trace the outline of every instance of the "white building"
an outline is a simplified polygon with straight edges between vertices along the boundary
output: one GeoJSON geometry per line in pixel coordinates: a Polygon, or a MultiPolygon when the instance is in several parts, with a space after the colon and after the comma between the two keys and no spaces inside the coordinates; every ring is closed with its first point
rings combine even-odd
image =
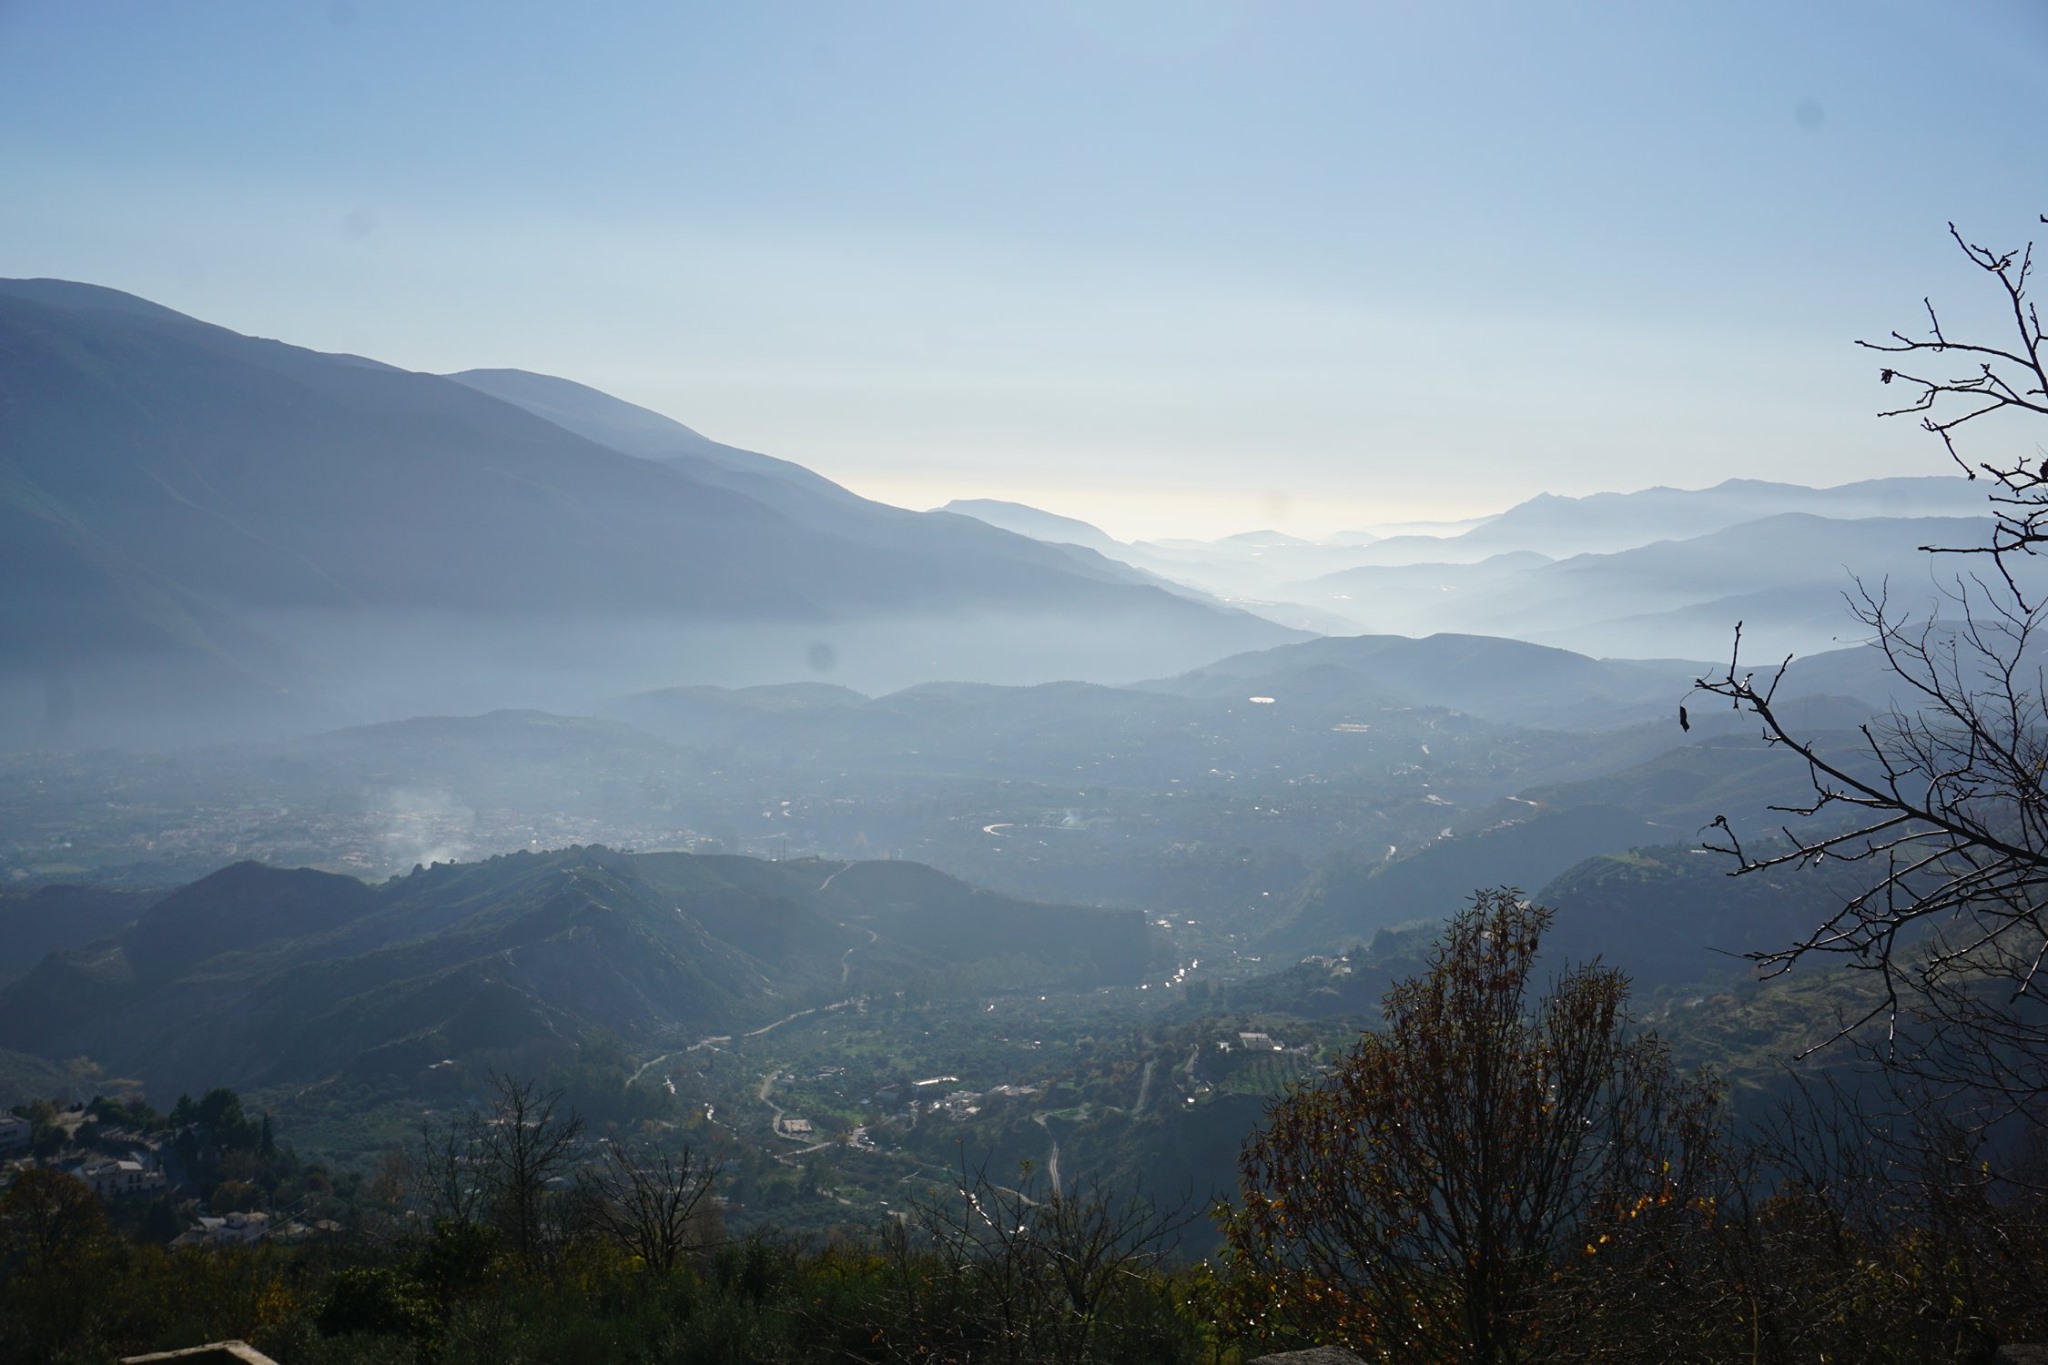
{"type": "Polygon", "coordinates": [[[162,1171],[132,1159],[91,1161],[79,1168],[77,1173],[101,1199],[111,1199],[155,1192],[164,1188],[166,1182],[162,1171]]]}
{"type": "Polygon", "coordinates": [[[263,1212],[237,1213],[223,1217],[201,1216],[196,1224],[171,1242],[173,1248],[188,1246],[221,1246],[244,1245],[262,1240],[272,1232],[268,1214],[263,1212]]]}

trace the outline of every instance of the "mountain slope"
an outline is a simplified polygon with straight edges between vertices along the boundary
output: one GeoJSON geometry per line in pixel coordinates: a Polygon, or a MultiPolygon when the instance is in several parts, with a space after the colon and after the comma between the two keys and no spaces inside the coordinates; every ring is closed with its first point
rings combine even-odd
{"type": "MultiPolygon", "coordinates": [[[[497,705],[520,699],[511,677],[624,671],[649,683],[763,681],[762,670],[801,677],[822,638],[831,663],[893,669],[895,684],[1038,657],[1049,675],[1141,673],[1156,650],[1186,662],[1288,634],[1257,619],[1145,586],[1132,571],[953,516],[929,517],[867,503],[777,462],[713,461],[703,451],[660,461],[626,453],[457,381],[245,337],[91,285],[0,281],[0,402],[10,437],[0,455],[0,566],[11,584],[0,622],[0,689],[57,719],[65,707],[37,705],[52,682],[97,674],[149,679],[175,665],[276,695],[387,714],[459,707],[476,688],[498,686],[497,705]]],[[[592,396],[613,439],[623,418],[592,396]]]]}
{"type": "Polygon", "coordinates": [[[1601,960],[1626,970],[1641,993],[1661,984],[1682,984],[1750,974],[1744,953],[1781,949],[1821,925],[1857,889],[1852,871],[1841,864],[1777,869],[1732,877],[1733,860],[1692,845],[1649,846],[1595,856],[1564,871],[1534,894],[1558,912],[1545,948],[1558,962],[1601,960]]]}
{"type": "Polygon", "coordinates": [[[917,864],[759,860],[572,848],[552,854],[514,854],[475,864],[444,864],[375,886],[332,874],[239,864],[177,890],[117,937],[50,958],[0,991],[0,1046],[53,1057],[87,1054],[159,1089],[313,1081],[332,1074],[387,1075],[412,1083],[443,1058],[567,1044],[602,1029],[637,1047],[683,1044],[698,1035],[755,1025],[799,1007],[885,988],[909,971],[1001,959],[1000,971],[1022,982],[1129,980],[1145,967],[1150,948],[1139,914],[1039,905],[978,891],[917,864]]]}
{"type": "Polygon", "coordinates": [[[28,890],[0,890],[0,982],[30,970],[48,954],[75,949],[128,927],[157,898],[152,894],[79,885],[55,884],[28,890]]]}
{"type": "Polygon", "coordinates": [[[1706,666],[1678,661],[1597,660],[1563,650],[1496,637],[1439,633],[1419,640],[1401,636],[1332,637],[1234,656],[1180,676],[1144,684],[1147,688],[1188,696],[1258,695],[1290,698],[1304,688],[1312,696],[1349,695],[1451,708],[1503,723],[1560,728],[1611,728],[1672,714],[1679,698],[1706,666]]]}
{"type": "Polygon", "coordinates": [[[851,492],[800,465],[715,442],[683,424],[574,381],[515,369],[475,369],[446,375],[448,379],[518,407],[582,437],[619,452],[673,465],[688,475],[773,501],[777,484],[846,505],[865,502],[851,492]]]}
{"type": "MultiPolygon", "coordinates": [[[[673,420],[572,381],[520,370],[471,370],[447,376],[616,451],[654,461],[694,479],[755,497],[798,525],[859,543],[888,547],[919,543],[934,551],[992,553],[1017,556],[1033,564],[1053,563],[1043,545],[1056,546],[1065,559],[1061,567],[1093,580],[1158,587],[1220,607],[1197,592],[1144,571],[1129,561],[1128,549],[1098,532],[1081,539],[1045,534],[996,516],[975,514],[958,502],[925,514],[867,500],[797,464],[718,443],[673,420]],[[970,520],[1010,532],[1023,541],[990,536],[981,527],[960,524],[963,512],[970,520]]],[[[1017,504],[994,504],[1038,517],[1048,516],[1017,504]]]]}
{"type": "Polygon", "coordinates": [[[1305,885],[1289,917],[1267,935],[1261,946],[1269,953],[1339,952],[1370,939],[1377,930],[1415,921],[1444,919],[1464,905],[1474,891],[1507,885],[1531,892],[1585,859],[1638,844],[1667,841],[1675,831],[1659,831],[1626,809],[1590,805],[1555,811],[1539,811],[1530,818],[1471,835],[1446,838],[1410,856],[1387,861],[1349,856],[1334,857],[1305,885]]]}
{"type": "Polygon", "coordinates": [[[971,517],[1012,532],[1048,542],[1081,545],[1111,557],[1128,557],[1132,548],[1113,539],[1090,523],[1048,512],[1024,504],[994,499],[955,499],[936,510],[971,517]]]}

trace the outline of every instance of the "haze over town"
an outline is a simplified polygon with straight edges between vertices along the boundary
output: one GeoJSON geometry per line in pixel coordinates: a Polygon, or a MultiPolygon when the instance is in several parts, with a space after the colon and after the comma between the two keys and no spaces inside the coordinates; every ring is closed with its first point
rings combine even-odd
{"type": "Polygon", "coordinates": [[[1988,1361],[2048,1336],[2048,1012],[2048,740],[2039,631],[2048,594],[2048,355],[2030,241],[2048,252],[2048,10],[2033,0],[1655,6],[1110,0],[772,5],[0,0],[0,1360],[122,1360],[237,1338],[283,1362],[978,1360],[1248,1365],[1312,1345],[1348,1360],[1988,1361]]]}

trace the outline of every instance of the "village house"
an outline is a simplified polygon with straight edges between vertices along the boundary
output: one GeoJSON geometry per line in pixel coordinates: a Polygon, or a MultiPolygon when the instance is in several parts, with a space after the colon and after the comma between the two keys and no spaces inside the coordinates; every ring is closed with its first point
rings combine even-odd
{"type": "Polygon", "coordinates": [[[84,1163],[75,1172],[101,1199],[112,1199],[156,1192],[164,1188],[167,1180],[161,1170],[134,1159],[99,1159],[84,1163]]]}
{"type": "Polygon", "coordinates": [[[171,1241],[170,1247],[247,1245],[261,1240],[271,1233],[269,1214],[262,1212],[236,1213],[219,1217],[202,1215],[192,1227],[171,1241]]]}
{"type": "Polygon", "coordinates": [[[13,1153],[26,1151],[30,1145],[32,1132],[29,1120],[13,1114],[0,1114],[0,1157],[5,1157],[13,1153]]]}

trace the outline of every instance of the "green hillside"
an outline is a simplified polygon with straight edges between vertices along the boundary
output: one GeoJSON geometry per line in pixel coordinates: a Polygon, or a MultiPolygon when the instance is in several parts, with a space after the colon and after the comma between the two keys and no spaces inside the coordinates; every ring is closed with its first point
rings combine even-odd
{"type": "Polygon", "coordinates": [[[925,972],[1014,987],[1133,980],[1153,952],[1138,914],[1033,904],[977,890],[916,864],[616,853],[598,846],[506,856],[475,864],[441,864],[374,886],[336,874],[239,864],[172,892],[117,937],[51,957],[0,991],[0,1045],[52,1058],[86,1054],[159,1092],[215,1083],[275,1085],[350,1074],[399,1090],[422,1082],[434,1066],[469,1054],[527,1051],[540,1058],[571,1054],[582,1039],[602,1032],[638,1049],[681,1046],[702,1035],[756,1027],[792,1010],[850,998],[925,972]]]}

